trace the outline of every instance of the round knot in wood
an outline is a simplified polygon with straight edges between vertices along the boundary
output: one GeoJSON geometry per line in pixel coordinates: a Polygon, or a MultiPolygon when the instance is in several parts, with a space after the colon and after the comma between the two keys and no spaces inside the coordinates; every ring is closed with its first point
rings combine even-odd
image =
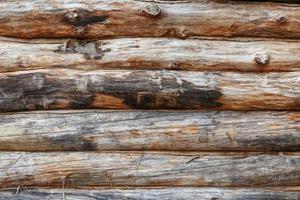
{"type": "Polygon", "coordinates": [[[268,64],[270,59],[270,55],[266,52],[264,51],[260,51],[262,52],[257,52],[255,55],[255,62],[258,64],[264,65],[268,64]]]}
{"type": "Polygon", "coordinates": [[[79,11],[75,10],[71,11],[69,11],[65,13],[65,18],[70,21],[76,21],[74,20],[79,19],[80,15],[79,11]]]}
{"type": "Polygon", "coordinates": [[[142,11],[152,16],[157,16],[161,13],[161,9],[160,8],[157,4],[151,3],[149,4],[148,4],[144,7],[143,7],[142,11]]]}
{"type": "Polygon", "coordinates": [[[282,24],[286,22],[287,22],[287,17],[283,15],[280,15],[276,17],[276,21],[282,24]]]}

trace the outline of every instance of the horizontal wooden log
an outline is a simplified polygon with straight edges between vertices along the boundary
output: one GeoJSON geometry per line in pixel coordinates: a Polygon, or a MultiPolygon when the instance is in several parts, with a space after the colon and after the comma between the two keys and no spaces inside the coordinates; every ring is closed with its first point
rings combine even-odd
{"type": "Polygon", "coordinates": [[[182,40],[166,38],[138,38],[89,41],[63,40],[16,40],[5,38],[1,38],[0,43],[0,61],[1,63],[0,72],[14,71],[27,69],[54,68],[68,68],[88,70],[99,69],[169,69],[184,70],[227,71],[253,71],[257,72],[278,71],[298,71],[300,68],[300,42],[291,40],[279,41],[270,40],[268,41],[252,41],[240,39],[238,40],[226,41],[206,39],[197,40],[193,39],[189,40],[182,40]]]}
{"type": "Polygon", "coordinates": [[[117,186],[225,186],[299,186],[300,182],[300,153],[276,154],[244,154],[196,153],[162,152],[157,153],[137,152],[111,153],[107,152],[95,153],[84,153],[80,152],[66,153],[60,153],[54,152],[48,153],[0,152],[0,187],[5,188],[22,186],[57,187],[108,186],[112,187],[117,186]]]}
{"type": "MultiPolygon", "coordinates": [[[[231,1],[236,1],[251,2],[273,2],[286,3],[290,3],[299,4],[300,2],[300,0],[233,0],[231,1]]],[[[214,0],[220,2],[225,2],[229,0],[227,0],[214,0]]]]}
{"type": "Polygon", "coordinates": [[[137,37],[175,37],[184,38],[196,36],[242,36],[290,38],[300,38],[300,7],[296,4],[263,3],[261,2],[245,3],[241,2],[217,2],[208,0],[188,1],[145,1],[123,0],[109,0],[103,1],[99,0],[71,1],[58,0],[54,2],[45,0],[25,0],[20,2],[19,0],[9,0],[2,3],[0,7],[0,35],[26,38],[43,37],[65,37],[88,38],[122,37],[126,36],[137,37]]]}
{"type": "Polygon", "coordinates": [[[188,199],[193,200],[216,200],[220,199],[225,200],[236,200],[240,199],[247,200],[271,200],[278,199],[298,200],[300,197],[300,191],[286,191],[283,189],[278,188],[270,189],[235,189],[213,188],[188,188],[168,188],[146,189],[102,189],[98,190],[68,189],[24,189],[20,188],[17,193],[15,189],[0,191],[0,200],[18,200],[22,199],[31,200],[39,200],[43,198],[54,200],[59,200],[63,199],[68,200],[108,200],[148,200],[152,199],[169,200],[171,199],[176,200],[188,199]]]}
{"type": "Polygon", "coordinates": [[[30,112],[0,115],[0,151],[92,151],[96,150],[100,151],[125,150],[167,150],[171,151],[182,150],[214,150],[219,151],[223,150],[262,151],[295,151],[300,149],[300,138],[299,127],[300,113],[296,112],[191,112],[154,112],[150,111],[146,112],[141,111],[131,112],[105,111],[50,111],[46,112],[30,112]]]}
{"type": "Polygon", "coordinates": [[[47,109],[92,108],[131,109],[189,109],[238,110],[299,110],[300,85],[299,72],[257,74],[237,73],[226,72],[222,73],[217,72],[213,73],[198,72],[154,71],[142,71],[111,70],[82,72],[77,70],[35,70],[6,73],[0,74],[0,111],[13,111],[47,109]]]}

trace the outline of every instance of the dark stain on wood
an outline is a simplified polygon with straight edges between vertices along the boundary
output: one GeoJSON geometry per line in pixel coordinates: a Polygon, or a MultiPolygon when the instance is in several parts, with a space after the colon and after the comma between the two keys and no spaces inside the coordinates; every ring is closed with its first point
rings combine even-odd
{"type": "Polygon", "coordinates": [[[180,30],[176,28],[171,28],[167,30],[160,35],[160,37],[173,37],[178,38],[185,39],[191,36],[193,36],[195,35],[184,29],[182,30],[180,30]]]}
{"type": "MultiPolygon", "coordinates": [[[[297,185],[298,179],[299,181],[300,174],[300,170],[295,170],[297,171],[292,171],[288,172],[275,174],[271,176],[267,177],[266,178],[265,180],[259,179],[259,183],[261,183],[261,185],[273,185],[278,183],[280,179],[281,180],[289,180],[288,183],[290,185],[297,185]]],[[[288,163],[289,161],[290,163],[290,159],[286,158],[288,163]]]]}
{"type": "Polygon", "coordinates": [[[82,27],[95,23],[101,23],[105,22],[108,17],[109,16],[103,15],[95,15],[93,12],[80,9],[75,10],[69,11],[64,14],[64,18],[63,20],[72,25],[76,27],[82,27]]]}
{"type": "MultiPolygon", "coordinates": [[[[296,138],[291,138],[287,137],[284,135],[280,136],[278,136],[275,138],[271,140],[264,139],[260,138],[253,138],[250,140],[243,140],[246,138],[236,138],[235,141],[240,145],[246,147],[250,147],[258,145],[265,151],[277,150],[277,151],[281,150],[278,144],[289,144],[289,143],[294,141],[298,139],[296,138]]],[[[290,151],[298,151],[300,147],[299,148],[299,144],[295,143],[295,144],[289,146],[288,149],[290,151]]],[[[286,148],[285,150],[287,150],[286,148]]]]}
{"type": "Polygon", "coordinates": [[[132,72],[118,76],[109,73],[94,75],[77,73],[70,76],[66,74],[58,78],[56,73],[48,72],[34,72],[22,74],[12,74],[1,78],[0,83],[0,87],[6,96],[2,98],[0,105],[0,110],[4,111],[56,109],[68,108],[126,108],[130,108],[157,109],[161,108],[166,109],[184,109],[213,108],[223,106],[217,101],[223,94],[217,89],[203,89],[180,77],[165,76],[160,74],[150,74],[144,71],[140,71],[132,72]],[[102,99],[97,104],[92,103],[96,101],[95,97],[103,95],[102,99]],[[119,101],[122,105],[114,107],[116,102],[112,102],[110,97],[114,98],[114,100],[119,101]],[[91,76],[93,76],[93,81],[91,81],[91,76]]]}
{"type": "Polygon", "coordinates": [[[119,79],[109,77],[104,79],[104,93],[111,95],[118,98],[123,99],[123,102],[131,108],[154,109],[158,108],[169,109],[175,108],[177,109],[206,107],[210,108],[223,106],[222,104],[216,101],[223,95],[220,91],[216,90],[204,90],[197,88],[197,86],[190,82],[181,79],[181,85],[176,78],[161,78],[159,83],[154,80],[156,77],[153,79],[146,74],[139,72],[133,72],[128,75],[123,77],[125,78],[119,79]],[[137,80],[139,81],[132,84],[121,84],[129,80],[137,80]],[[171,92],[159,92],[163,90],[174,90],[171,92]],[[191,102],[191,104],[187,105],[186,102],[191,102]],[[139,79],[135,78],[139,76],[139,79]]]}
{"type": "Polygon", "coordinates": [[[58,47],[58,49],[53,52],[58,53],[78,53],[84,55],[84,58],[87,60],[98,60],[102,58],[104,56],[105,52],[108,52],[112,50],[108,48],[107,49],[103,49],[101,48],[102,44],[101,42],[85,41],[69,40],[64,44],[58,47]]]}
{"type": "Polygon", "coordinates": [[[69,133],[54,137],[45,137],[44,139],[51,145],[56,146],[60,146],[60,148],[66,151],[93,151],[97,150],[97,143],[94,142],[94,138],[92,136],[88,136],[86,135],[95,132],[94,128],[90,128],[85,126],[80,128],[80,130],[76,130],[78,134],[69,134],[69,133]]]}
{"type": "Polygon", "coordinates": [[[89,143],[89,144],[83,141],[82,136],[73,135],[69,135],[63,135],[51,138],[52,139],[47,141],[51,144],[55,145],[59,145],[64,149],[67,151],[71,151],[80,150],[87,151],[92,150],[92,144],[89,143]]]}

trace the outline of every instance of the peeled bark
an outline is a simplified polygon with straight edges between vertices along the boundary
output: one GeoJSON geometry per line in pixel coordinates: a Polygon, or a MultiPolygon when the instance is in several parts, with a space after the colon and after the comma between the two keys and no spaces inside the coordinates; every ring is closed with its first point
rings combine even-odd
{"type": "Polygon", "coordinates": [[[296,112],[176,112],[150,111],[146,112],[142,111],[129,112],[109,111],[94,111],[64,111],[32,112],[5,114],[0,114],[0,150],[5,151],[97,151],[130,150],[165,150],[174,151],[181,150],[185,151],[192,150],[211,150],[220,151],[224,150],[241,151],[271,151],[269,150],[291,151],[300,149],[300,138],[299,127],[300,113],[296,112]]]}
{"type": "Polygon", "coordinates": [[[41,187],[46,186],[56,187],[107,186],[113,187],[118,186],[225,186],[298,186],[300,183],[300,153],[274,154],[235,154],[207,153],[153,152],[128,152],[120,153],[116,152],[112,153],[107,152],[95,153],[56,153],[58,152],[48,153],[0,152],[0,187],[7,188],[12,187],[37,186],[41,187]]]}
{"type": "Polygon", "coordinates": [[[157,199],[164,200],[171,200],[169,199],[178,200],[186,199],[195,200],[216,200],[220,199],[225,200],[236,200],[240,199],[247,200],[270,200],[279,199],[298,200],[300,196],[299,188],[297,191],[287,191],[285,188],[249,189],[240,188],[242,189],[214,188],[194,188],[189,187],[185,188],[173,188],[137,189],[108,189],[110,188],[93,190],[73,189],[26,189],[20,188],[17,194],[15,189],[0,191],[0,200],[18,200],[22,199],[31,200],[39,200],[43,198],[54,200],[61,200],[63,197],[67,200],[118,200],[153,200],[157,199]]]}
{"type": "Polygon", "coordinates": [[[296,4],[263,3],[259,2],[247,3],[243,2],[213,1],[206,0],[190,1],[147,1],[121,0],[112,0],[100,1],[102,0],[70,1],[58,0],[54,2],[45,0],[26,0],[22,1],[16,0],[10,0],[1,3],[0,10],[0,35],[26,38],[43,37],[63,37],[86,38],[125,37],[173,37],[184,38],[196,36],[233,36],[293,38],[300,38],[300,7],[296,4]]]}
{"type": "Polygon", "coordinates": [[[257,72],[280,71],[299,71],[300,67],[300,42],[293,40],[267,40],[251,41],[242,39],[228,40],[217,40],[207,39],[195,40],[197,39],[184,40],[165,38],[129,38],[93,41],[63,40],[56,40],[52,39],[44,40],[20,40],[5,38],[1,38],[0,43],[0,61],[1,63],[0,72],[14,71],[31,69],[68,68],[88,70],[99,69],[164,69],[187,70],[212,71],[246,71],[257,72]]]}
{"type": "Polygon", "coordinates": [[[94,71],[84,72],[76,70],[36,70],[34,71],[24,71],[0,74],[0,93],[1,97],[0,106],[0,111],[16,111],[29,110],[52,109],[102,108],[117,109],[196,109],[201,110],[205,109],[214,110],[295,110],[299,109],[300,85],[299,72],[256,74],[221,72],[208,73],[200,72],[152,71],[128,71],[124,70],[102,71],[94,71]]]}

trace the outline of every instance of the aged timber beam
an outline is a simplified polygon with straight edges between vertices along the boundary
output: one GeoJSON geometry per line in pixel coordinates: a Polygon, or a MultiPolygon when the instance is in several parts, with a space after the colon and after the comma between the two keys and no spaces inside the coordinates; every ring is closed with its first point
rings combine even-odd
{"type": "Polygon", "coordinates": [[[49,111],[37,112],[9,113],[0,115],[0,151],[102,151],[125,150],[162,150],[175,151],[182,150],[187,151],[191,150],[234,151],[295,151],[300,149],[300,134],[299,129],[300,113],[296,112],[183,112],[143,111],[128,112],[112,111],[85,110],[81,111],[49,111]]]}
{"type": "Polygon", "coordinates": [[[212,71],[252,71],[257,72],[280,71],[296,71],[300,70],[300,42],[293,40],[285,40],[251,41],[243,39],[226,40],[196,39],[183,40],[166,38],[129,38],[93,41],[65,40],[52,39],[46,40],[23,40],[6,38],[2,37],[0,40],[0,72],[47,68],[68,68],[88,70],[97,69],[162,69],[185,70],[212,71]]]}
{"type": "Polygon", "coordinates": [[[145,1],[123,0],[90,0],[73,2],[61,0],[54,1],[42,0],[27,0],[21,1],[17,0],[3,1],[0,7],[0,35],[26,38],[43,37],[63,37],[86,38],[98,38],[127,36],[134,37],[173,37],[184,38],[196,36],[241,36],[291,38],[300,38],[300,7],[296,4],[288,4],[253,2],[252,3],[238,2],[201,0],[195,1],[190,0],[184,1],[145,1]]]}
{"type": "Polygon", "coordinates": [[[255,186],[299,186],[300,182],[300,153],[259,154],[229,153],[225,154],[217,153],[205,153],[157,152],[126,152],[122,153],[114,152],[89,153],[79,152],[68,152],[64,153],[50,152],[48,153],[0,152],[0,187],[5,188],[31,186],[48,186],[61,188],[65,186],[71,187],[96,186],[108,186],[112,187],[123,186],[223,186],[246,187],[255,186]]]}
{"type": "Polygon", "coordinates": [[[172,187],[168,188],[149,188],[143,189],[139,188],[129,189],[112,189],[110,188],[92,189],[93,190],[85,189],[33,189],[21,188],[16,196],[16,189],[9,189],[0,191],[0,200],[17,200],[21,199],[32,200],[37,200],[44,198],[54,200],[61,200],[63,196],[68,200],[108,200],[148,200],[152,199],[169,200],[171,199],[176,200],[188,199],[193,200],[216,200],[220,199],[225,200],[235,200],[239,199],[250,200],[267,200],[282,199],[297,200],[300,196],[299,188],[294,191],[287,190],[286,188],[268,188],[260,189],[262,188],[250,189],[239,188],[233,189],[226,188],[200,187],[184,187],[180,188],[176,187],[172,187]]]}
{"type": "Polygon", "coordinates": [[[196,109],[201,110],[205,109],[224,110],[298,110],[300,107],[300,72],[269,73],[263,74],[222,72],[218,72],[158,71],[154,71],[138,70],[134,71],[126,70],[103,70],[84,72],[77,70],[69,70],[65,69],[57,70],[44,70],[39,70],[12,72],[0,74],[0,111],[16,111],[29,110],[52,109],[104,108],[109,109],[196,109]]]}
{"type": "MultiPolygon", "coordinates": [[[[288,3],[299,4],[300,2],[300,0],[230,0],[232,1],[236,1],[251,2],[273,2],[284,3],[288,3]]],[[[221,2],[225,2],[229,0],[216,0],[214,1],[221,2]]],[[[166,0],[161,0],[164,1],[168,1],[166,0]]]]}

